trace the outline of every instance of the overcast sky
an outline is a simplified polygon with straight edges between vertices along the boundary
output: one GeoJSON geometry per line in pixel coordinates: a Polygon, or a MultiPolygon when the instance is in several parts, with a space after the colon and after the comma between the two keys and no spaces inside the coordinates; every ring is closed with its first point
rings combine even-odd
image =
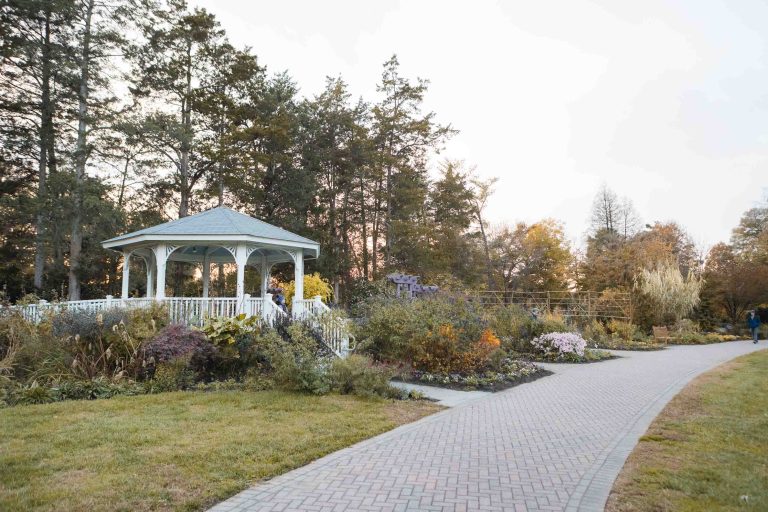
{"type": "Polygon", "coordinates": [[[191,0],[217,15],[235,46],[250,46],[270,72],[288,70],[308,97],[321,92],[326,76],[343,76],[354,95],[374,101],[383,61],[397,53],[403,75],[431,80],[425,107],[436,112],[439,120],[461,130],[446,146],[443,156],[463,159],[482,175],[501,178],[488,212],[493,223],[539,220],[547,216],[561,219],[573,241],[583,242],[592,198],[602,183],[633,200],[644,222],[678,220],[702,246],[726,239],[742,213],[768,193],[768,3],[761,1],[574,0],[526,2],[463,1],[315,1],[191,0]]]}

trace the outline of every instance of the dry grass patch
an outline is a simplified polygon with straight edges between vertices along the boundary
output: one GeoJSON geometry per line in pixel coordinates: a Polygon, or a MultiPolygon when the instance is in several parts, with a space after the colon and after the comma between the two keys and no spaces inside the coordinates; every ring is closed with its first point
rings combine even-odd
{"type": "Polygon", "coordinates": [[[762,351],[736,359],[697,378],[672,400],[652,424],[628,459],[614,485],[606,508],[607,512],[754,510],[768,510],[768,351],[762,351]]]}
{"type": "Polygon", "coordinates": [[[359,441],[441,409],[430,402],[398,402],[333,395],[319,397],[281,392],[231,392],[184,392],[16,407],[0,410],[0,510],[119,510],[130,511],[201,510],[234,494],[261,479],[270,478],[359,441]]]}

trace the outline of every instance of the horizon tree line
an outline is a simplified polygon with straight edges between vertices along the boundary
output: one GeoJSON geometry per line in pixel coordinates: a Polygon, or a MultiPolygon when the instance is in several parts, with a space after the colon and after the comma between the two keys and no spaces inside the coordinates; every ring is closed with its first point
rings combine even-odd
{"type": "MultiPolygon", "coordinates": [[[[0,242],[0,280],[7,300],[17,300],[29,293],[48,299],[96,298],[119,290],[120,256],[100,248],[100,240],[223,204],[321,242],[322,256],[309,267],[333,283],[339,302],[348,303],[392,270],[414,273],[443,286],[505,290],[579,289],[632,291],[636,275],[662,261],[673,261],[683,275],[693,271],[703,276],[701,317],[737,319],[748,308],[765,301],[768,256],[766,204],[747,211],[729,244],[718,244],[703,258],[683,228],[674,223],[643,224],[629,200],[619,198],[607,186],[598,191],[590,215],[591,226],[583,254],[567,241],[562,223],[554,219],[492,227],[484,212],[497,180],[481,180],[474,169],[459,161],[442,160],[434,171],[431,164],[457,129],[423,107],[429,80],[403,76],[396,55],[384,62],[374,98],[353,98],[343,77],[328,77],[323,91],[311,97],[300,97],[298,85],[287,72],[271,73],[249,48],[234,48],[217,19],[204,9],[191,9],[181,0],[5,0],[0,3],[0,142],[0,212],[3,230],[0,242]]],[[[178,264],[168,272],[175,294],[195,286],[190,267],[178,264]]],[[[216,290],[227,292],[227,271],[221,266],[216,290]]]]}

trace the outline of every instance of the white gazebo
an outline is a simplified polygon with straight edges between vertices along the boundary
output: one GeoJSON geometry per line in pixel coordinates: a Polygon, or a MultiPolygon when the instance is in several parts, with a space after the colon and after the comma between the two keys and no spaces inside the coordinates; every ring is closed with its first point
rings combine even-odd
{"type": "Polygon", "coordinates": [[[295,271],[295,293],[292,310],[294,316],[301,316],[311,307],[303,297],[304,260],[318,258],[320,250],[319,243],[225,207],[218,207],[194,215],[116,237],[102,242],[103,247],[121,252],[123,256],[122,300],[129,300],[130,259],[136,257],[144,261],[147,269],[147,299],[169,303],[171,307],[193,308],[201,313],[230,314],[240,312],[251,313],[266,312],[271,298],[267,292],[272,267],[278,263],[293,263],[295,271]],[[202,298],[184,298],[188,302],[171,301],[166,295],[166,267],[168,260],[199,264],[202,269],[202,298]],[[236,297],[209,298],[211,264],[234,263],[237,268],[236,297]],[[244,278],[246,265],[258,268],[261,273],[261,293],[258,300],[245,293],[244,278]],[[200,307],[193,305],[196,300],[200,307]]]}
{"type": "Polygon", "coordinates": [[[225,316],[232,317],[242,313],[248,316],[260,316],[265,324],[274,326],[278,320],[287,318],[288,314],[275,304],[267,291],[272,267],[278,263],[293,263],[295,271],[295,290],[291,313],[294,318],[308,323],[326,346],[339,357],[344,357],[349,353],[351,335],[347,321],[333,314],[320,298],[303,299],[304,260],[319,257],[319,243],[225,207],[218,207],[198,214],[119,236],[102,242],[103,247],[123,253],[122,297],[118,299],[111,296],[101,299],[56,302],[52,303],[42,300],[35,304],[11,306],[0,311],[17,311],[28,321],[38,323],[48,316],[69,310],[97,312],[114,308],[139,308],[159,303],[167,307],[170,321],[201,326],[208,318],[225,316]],[[202,297],[166,297],[166,267],[168,260],[193,263],[202,265],[202,297]],[[236,297],[209,297],[211,264],[235,263],[237,268],[236,297]],[[130,261],[134,256],[143,260],[147,269],[146,297],[129,297],[130,261]],[[245,293],[245,268],[250,265],[261,270],[261,290],[259,298],[245,293]]]}

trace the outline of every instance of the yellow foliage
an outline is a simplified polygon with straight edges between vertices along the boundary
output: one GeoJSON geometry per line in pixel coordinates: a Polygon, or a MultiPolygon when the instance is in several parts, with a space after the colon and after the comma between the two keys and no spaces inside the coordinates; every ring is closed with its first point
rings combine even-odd
{"type": "MultiPolygon", "coordinates": [[[[303,281],[304,285],[303,298],[308,299],[319,295],[323,301],[327,304],[330,300],[332,296],[332,288],[329,282],[321,277],[319,273],[315,272],[316,273],[304,275],[303,281]]],[[[295,281],[287,283],[279,283],[279,285],[284,291],[287,305],[290,307],[295,293],[295,281]]]]}
{"type": "Polygon", "coordinates": [[[414,368],[433,373],[462,373],[467,374],[482,371],[488,361],[491,354],[500,347],[501,341],[490,329],[486,329],[482,334],[479,340],[463,351],[458,345],[458,331],[450,324],[444,324],[439,326],[435,332],[430,330],[424,337],[419,337],[414,340],[416,352],[413,362],[414,368]]]}
{"type": "Polygon", "coordinates": [[[500,347],[501,343],[500,339],[494,334],[492,330],[486,328],[483,332],[477,344],[483,347],[487,347],[496,348],[500,347]]]}

